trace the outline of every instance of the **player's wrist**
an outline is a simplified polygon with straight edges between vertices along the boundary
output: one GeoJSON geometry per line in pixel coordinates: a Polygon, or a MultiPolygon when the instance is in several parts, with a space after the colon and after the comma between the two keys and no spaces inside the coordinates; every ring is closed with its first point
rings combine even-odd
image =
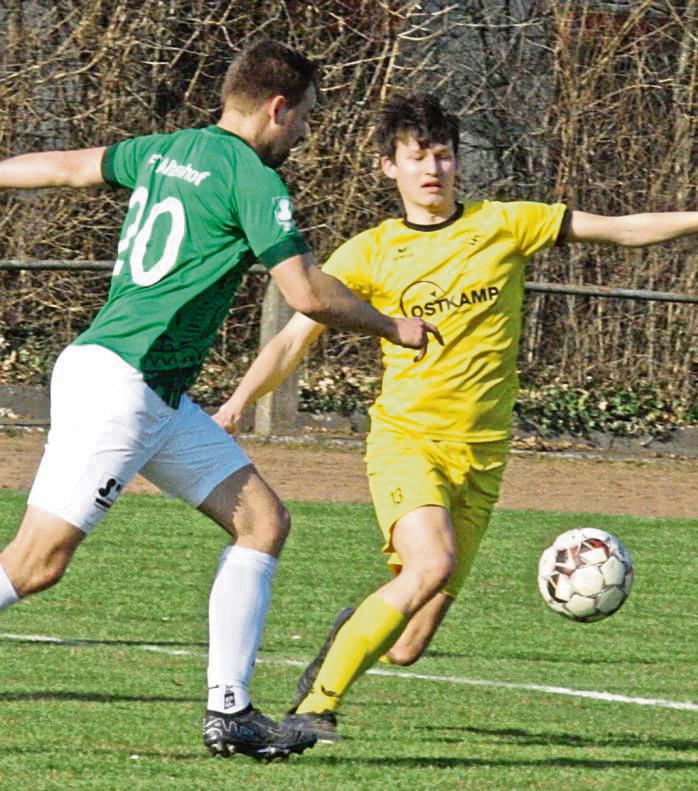
{"type": "Polygon", "coordinates": [[[383,324],[383,330],[380,335],[387,340],[394,343],[399,343],[401,337],[399,320],[382,314],[384,319],[383,324]]]}

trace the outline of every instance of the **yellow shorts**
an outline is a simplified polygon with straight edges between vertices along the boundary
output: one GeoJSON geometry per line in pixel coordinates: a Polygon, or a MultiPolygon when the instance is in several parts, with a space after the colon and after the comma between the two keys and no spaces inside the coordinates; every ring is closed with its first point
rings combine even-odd
{"type": "Polygon", "coordinates": [[[508,454],[508,441],[465,443],[412,437],[397,431],[382,427],[371,432],[367,441],[366,459],[369,485],[378,522],[385,539],[383,552],[388,555],[387,562],[393,571],[398,571],[402,564],[392,545],[392,530],[397,521],[411,511],[421,506],[436,505],[446,508],[450,513],[455,533],[457,549],[456,567],[444,589],[445,593],[455,597],[468,575],[481,540],[487,528],[492,510],[498,498],[500,485],[508,454]]]}

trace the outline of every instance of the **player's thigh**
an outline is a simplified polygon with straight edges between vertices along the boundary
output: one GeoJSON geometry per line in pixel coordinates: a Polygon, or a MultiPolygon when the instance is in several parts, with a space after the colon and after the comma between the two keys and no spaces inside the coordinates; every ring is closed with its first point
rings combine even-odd
{"type": "Polygon", "coordinates": [[[141,470],[142,475],[169,495],[178,497],[197,509],[217,486],[227,478],[251,463],[250,459],[234,439],[197,405],[192,402],[187,396],[183,396],[176,412],[175,422],[166,439],[141,470]]]}
{"type": "Polygon", "coordinates": [[[178,497],[201,511],[218,523],[243,545],[276,546],[285,536],[288,520],[286,512],[274,493],[258,473],[247,455],[232,437],[228,434],[199,407],[183,396],[178,412],[176,425],[167,440],[141,471],[144,476],[168,494],[178,497]]]}
{"type": "Polygon", "coordinates": [[[142,375],[111,351],[99,346],[70,346],[61,353],[54,369],[51,384],[51,426],[42,459],[29,496],[29,505],[50,513],[86,533],[90,532],[111,507],[121,491],[156,449],[176,414],[143,382],[142,375]]]}
{"type": "Polygon", "coordinates": [[[434,506],[449,512],[451,507],[452,489],[441,467],[441,463],[432,443],[392,432],[373,433],[368,440],[366,457],[369,486],[377,520],[384,537],[383,551],[388,555],[387,562],[392,567],[401,567],[402,561],[393,541],[393,528],[409,514],[427,506],[434,506]]]}
{"type": "Polygon", "coordinates": [[[0,562],[8,575],[17,593],[21,597],[50,586],[60,579],[78,546],[85,537],[85,532],[62,519],[34,506],[29,506],[14,537],[0,554],[0,562]]]}
{"type": "Polygon", "coordinates": [[[450,574],[455,563],[457,548],[450,512],[444,507],[439,505],[426,505],[413,509],[401,517],[392,528],[391,540],[395,551],[401,559],[403,573],[410,571],[420,572],[446,570],[450,574]]]}
{"type": "Polygon", "coordinates": [[[508,453],[508,446],[506,442],[494,442],[492,443],[475,443],[467,449],[467,459],[463,464],[464,478],[457,497],[454,501],[452,513],[457,550],[456,566],[444,590],[454,598],[462,587],[471,569],[480,544],[489,524],[493,510],[498,498],[508,453]]]}

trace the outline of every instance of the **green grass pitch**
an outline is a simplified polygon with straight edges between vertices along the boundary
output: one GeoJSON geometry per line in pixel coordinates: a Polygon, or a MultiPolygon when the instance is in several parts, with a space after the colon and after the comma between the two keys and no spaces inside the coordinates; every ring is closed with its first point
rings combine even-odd
{"type": "MultiPolygon", "coordinates": [[[[580,791],[698,790],[698,722],[696,522],[498,511],[483,544],[472,575],[425,658],[413,667],[364,676],[350,692],[339,723],[344,740],[336,746],[321,746],[287,762],[265,765],[239,756],[227,761],[210,759],[201,746],[200,726],[205,696],[207,591],[226,536],[202,517],[181,504],[150,496],[127,495],[80,550],[60,586],[0,613],[0,789],[146,789],[268,789],[315,791],[342,789],[471,789],[475,791],[580,791]],[[635,589],[625,606],[609,620],[587,625],[571,623],[546,608],[536,591],[535,574],[539,553],[557,533],[585,523],[619,534],[633,555],[636,573],[635,589]],[[600,692],[622,696],[622,702],[600,699],[600,692]]],[[[291,504],[294,527],[275,580],[271,609],[253,684],[254,703],[271,716],[282,716],[291,698],[299,669],[312,657],[339,609],[358,600],[386,577],[370,509],[362,505],[291,504]]],[[[23,509],[23,494],[0,494],[0,544],[10,539],[23,509]]]]}

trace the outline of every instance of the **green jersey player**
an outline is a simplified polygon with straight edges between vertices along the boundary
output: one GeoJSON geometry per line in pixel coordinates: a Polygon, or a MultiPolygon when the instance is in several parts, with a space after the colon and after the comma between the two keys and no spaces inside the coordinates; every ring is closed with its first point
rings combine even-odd
{"type": "Polygon", "coordinates": [[[275,169],[309,132],[308,119],[316,99],[315,66],[303,56],[276,42],[262,40],[245,49],[230,66],[223,88],[223,111],[218,125],[126,140],[105,148],[26,154],[0,162],[0,188],[83,187],[107,183],[132,191],[120,238],[109,298],[89,328],[59,355],[51,381],[51,431],[21,525],[11,543],[0,553],[0,609],[58,582],[80,542],[98,523],[137,471],[165,490],[185,500],[223,527],[234,540],[221,557],[211,590],[209,610],[208,702],[204,722],[204,743],[214,755],[239,752],[259,758],[283,757],[313,745],[315,739],[265,717],[251,706],[248,688],[268,606],[272,574],[289,529],[288,513],[234,440],[186,396],[245,272],[256,259],[267,268],[291,307],[322,323],[361,330],[424,353],[431,326],[418,319],[390,319],[358,299],[337,280],[319,271],[293,219],[292,200],[275,169]]]}

